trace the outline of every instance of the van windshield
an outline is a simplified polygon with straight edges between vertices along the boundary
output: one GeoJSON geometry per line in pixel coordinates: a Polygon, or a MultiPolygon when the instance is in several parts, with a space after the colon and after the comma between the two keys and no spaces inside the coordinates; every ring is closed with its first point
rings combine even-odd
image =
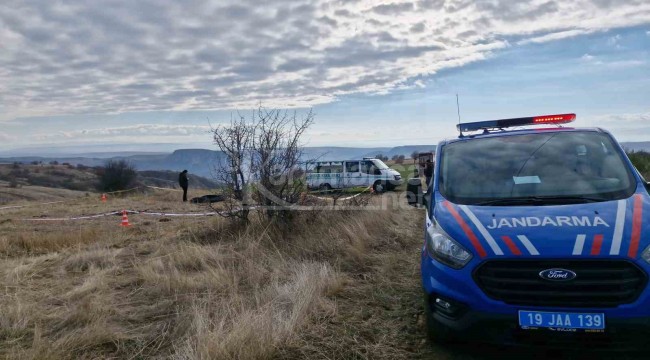
{"type": "Polygon", "coordinates": [[[441,157],[439,187],[441,194],[454,203],[473,205],[552,205],[604,201],[626,198],[633,194],[636,185],[633,175],[609,135],[591,131],[572,131],[514,135],[466,140],[443,146],[441,157]]]}
{"type": "Polygon", "coordinates": [[[388,169],[389,167],[382,161],[377,159],[373,159],[372,161],[377,168],[381,170],[388,169]]]}

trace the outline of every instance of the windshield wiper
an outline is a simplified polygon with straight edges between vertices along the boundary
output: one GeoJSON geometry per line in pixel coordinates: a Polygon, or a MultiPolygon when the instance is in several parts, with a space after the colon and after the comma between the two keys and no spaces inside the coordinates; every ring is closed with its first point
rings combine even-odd
{"type": "Polygon", "coordinates": [[[471,205],[484,206],[503,206],[530,205],[537,206],[541,205],[558,204],[572,204],[587,203],[607,201],[608,199],[600,197],[582,196],[561,195],[557,196],[536,196],[518,197],[494,199],[478,202],[471,205]]]}
{"type": "Polygon", "coordinates": [[[537,197],[543,200],[554,201],[574,201],[580,203],[602,202],[612,200],[607,198],[594,196],[576,195],[559,195],[555,196],[545,196],[537,197]]]}

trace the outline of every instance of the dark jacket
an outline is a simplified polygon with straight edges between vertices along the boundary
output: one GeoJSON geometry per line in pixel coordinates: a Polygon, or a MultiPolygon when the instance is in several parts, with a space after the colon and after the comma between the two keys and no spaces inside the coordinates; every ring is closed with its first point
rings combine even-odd
{"type": "Polygon", "coordinates": [[[432,162],[427,162],[425,166],[424,173],[425,177],[430,178],[433,176],[433,171],[434,167],[432,162]]]}
{"type": "Polygon", "coordinates": [[[187,172],[181,172],[179,175],[179,185],[184,188],[188,186],[188,179],[187,172]]]}

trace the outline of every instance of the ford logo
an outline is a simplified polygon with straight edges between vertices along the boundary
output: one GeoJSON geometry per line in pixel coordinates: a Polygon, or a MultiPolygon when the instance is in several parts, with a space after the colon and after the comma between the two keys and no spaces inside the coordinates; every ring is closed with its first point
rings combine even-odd
{"type": "Polygon", "coordinates": [[[539,275],[542,279],[553,281],[568,281],[573,279],[577,277],[576,273],[570,270],[563,269],[557,268],[552,269],[547,269],[540,272],[539,275]]]}

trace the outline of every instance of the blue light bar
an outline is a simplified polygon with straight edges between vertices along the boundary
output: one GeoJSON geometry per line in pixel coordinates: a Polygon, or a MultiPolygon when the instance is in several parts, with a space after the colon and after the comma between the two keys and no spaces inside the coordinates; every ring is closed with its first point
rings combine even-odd
{"type": "Polygon", "coordinates": [[[467,123],[458,124],[457,129],[462,132],[466,132],[487,129],[500,129],[521,126],[547,124],[563,124],[572,122],[576,119],[576,114],[559,114],[557,115],[550,115],[531,117],[514,118],[467,123]]]}

